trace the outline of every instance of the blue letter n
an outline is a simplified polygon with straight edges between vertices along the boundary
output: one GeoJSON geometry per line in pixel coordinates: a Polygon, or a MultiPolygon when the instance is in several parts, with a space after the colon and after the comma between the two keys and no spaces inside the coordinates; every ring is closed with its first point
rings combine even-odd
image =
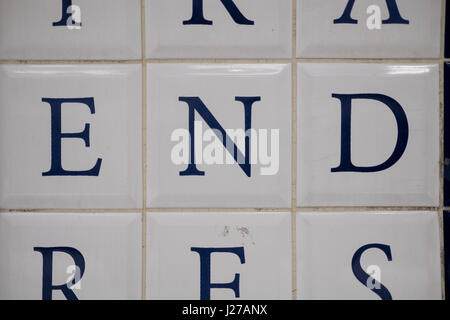
{"type": "Polygon", "coordinates": [[[195,130],[194,130],[195,114],[196,110],[221,141],[224,146],[233,157],[247,176],[251,178],[250,149],[250,134],[252,114],[252,107],[254,103],[261,100],[261,97],[257,97],[235,97],[235,101],[241,101],[244,107],[245,130],[246,134],[245,139],[245,158],[244,157],[236,145],[226,132],[225,130],[208,109],[199,97],[179,97],[179,101],[187,102],[189,109],[189,121],[190,143],[190,162],[187,169],[179,173],[182,176],[187,176],[191,175],[202,176],[206,173],[197,169],[195,159],[195,130]],[[243,164],[241,159],[245,159],[243,164]]]}

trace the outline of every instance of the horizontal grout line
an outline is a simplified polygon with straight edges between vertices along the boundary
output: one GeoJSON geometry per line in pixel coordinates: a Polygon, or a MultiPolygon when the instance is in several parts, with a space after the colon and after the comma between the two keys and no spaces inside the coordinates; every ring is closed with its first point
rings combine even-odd
{"type": "Polygon", "coordinates": [[[22,64],[26,65],[31,64],[38,64],[36,65],[45,64],[61,64],[65,65],[80,64],[142,64],[142,59],[138,59],[134,60],[0,60],[0,64],[22,64]]]}
{"type": "Polygon", "coordinates": [[[0,60],[0,64],[31,65],[43,65],[47,64],[51,65],[58,64],[66,65],[81,64],[140,64],[144,63],[165,64],[174,63],[172,64],[195,63],[212,63],[223,64],[230,63],[255,64],[259,63],[263,64],[274,63],[283,63],[287,64],[296,63],[306,63],[310,62],[321,63],[400,63],[428,63],[449,62],[450,58],[444,59],[439,58],[433,59],[395,59],[373,58],[360,58],[356,59],[350,58],[287,58],[285,59],[147,59],[125,60],[0,60]]]}
{"type": "Polygon", "coordinates": [[[149,212],[231,212],[286,212],[291,212],[292,208],[216,208],[212,207],[206,208],[195,208],[182,207],[178,208],[147,208],[146,211],[149,212]]]}
{"type": "Polygon", "coordinates": [[[48,213],[103,213],[140,213],[144,210],[142,209],[0,209],[0,212],[27,212],[48,213]]]}
{"type": "Polygon", "coordinates": [[[309,211],[318,212],[328,212],[332,211],[343,212],[349,211],[350,212],[357,212],[378,211],[439,211],[441,207],[409,207],[405,206],[397,207],[383,207],[378,206],[366,207],[362,206],[348,207],[336,207],[324,206],[322,207],[297,207],[295,210],[299,212],[305,212],[309,211]]]}
{"type": "Polygon", "coordinates": [[[305,207],[283,208],[217,208],[213,207],[205,208],[182,207],[178,208],[143,208],[129,209],[0,209],[0,212],[34,212],[65,213],[123,213],[156,212],[230,212],[228,213],[237,212],[290,212],[294,211],[301,212],[306,212],[310,211],[315,212],[354,212],[377,211],[433,211],[450,210],[450,207],[399,207],[365,207],[361,206],[351,207],[334,207],[324,206],[322,207],[305,207]]]}

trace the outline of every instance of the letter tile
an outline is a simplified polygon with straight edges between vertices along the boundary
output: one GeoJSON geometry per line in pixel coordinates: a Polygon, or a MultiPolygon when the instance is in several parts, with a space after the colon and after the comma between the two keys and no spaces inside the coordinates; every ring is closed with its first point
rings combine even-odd
{"type": "Polygon", "coordinates": [[[439,73],[437,64],[411,64],[303,63],[298,65],[298,136],[297,205],[304,207],[329,206],[422,206],[437,207],[439,199],[439,73]]]}
{"type": "Polygon", "coordinates": [[[147,207],[263,207],[286,208],[291,206],[291,69],[289,65],[281,64],[149,64],[148,72],[147,166],[147,207]]]}
{"type": "Polygon", "coordinates": [[[444,211],[443,214],[443,220],[444,242],[444,258],[445,278],[445,296],[446,300],[450,300],[450,212],[448,211],[444,211]]]}
{"type": "Polygon", "coordinates": [[[297,0],[297,57],[306,58],[440,58],[441,30],[441,20],[442,0],[319,0],[297,0]]]}
{"type": "Polygon", "coordinates": [[[80,59],[98,60],[103,59],[141,59],[141,37],[140,33],[141,25],[141,0],[135,0],[24,0],[0,0],[0,59],[25,59],[42,60],[57,59],[61,60],[80,59]]]}
{"type": "Polygon", "coordinates": [[[0,153],[2,157],[0,163],[0,208],[13,209],[71,209],[104,208],[125,209],[142,208],[141,111],[141,65],[111,65],[0,65],[0,153]]]}
{"type": "Polygon", "coordinates": [[[266,300],[291,298],[292,263],[291,258],[291,215],[287,212],[266,212],[262,213],[248,212],[160,212],[147,214],[147,299],[199,299],[203,300],[218,299],[261,299],[266,300]]]}
{"type": "Polygon", "coordinates": [[[73,213],[9,212],[0,214],[0,300],[16,299],[25,300],[55,300],[66,299],[70,300],[141,299],[141,254],[141,213],[73,213]]]}
{"type": "Polygon", "coordinates": [[[415,300],[420,299],[441,300],[441,276],[438,213],[433,211],[371,212],[297,212],[297,227],[297,297],[302,300],[331,299],[344,300],[348,299],[365,300],[415,300]]]}
{"type": "Polygon", "coordinates": [[[290,58],[292,54],[291,46],[292,38],[292,0],[277,1],[269,0],[169,0],[146,0],[146,13],[147,57],[153,58],[290,58]]]}

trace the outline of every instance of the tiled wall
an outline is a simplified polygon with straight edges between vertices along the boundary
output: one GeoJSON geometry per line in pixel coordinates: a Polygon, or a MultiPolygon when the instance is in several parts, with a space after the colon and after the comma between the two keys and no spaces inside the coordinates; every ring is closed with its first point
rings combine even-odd
{"type": "Polygon", "coordinates": [[[444,299],[445,278],[444,223],[448,226],[447,149],[444,145],[444,95],[444,78],[448,67],[444,58],[445,0],[90,0],[0,0],[0,299],[444,299]],[[237,142],[235,147],[230,129],[251,129],[237,142]]]}

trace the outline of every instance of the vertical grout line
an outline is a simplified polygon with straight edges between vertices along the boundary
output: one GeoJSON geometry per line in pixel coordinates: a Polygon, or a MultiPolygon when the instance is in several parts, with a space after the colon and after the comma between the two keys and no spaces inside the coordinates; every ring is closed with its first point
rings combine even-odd
{"type": "Polygon", "coordinates": [[[297,179],[297,79],[296,56],[296,21],[297,17],[296,13],[297,9],[297,0],[292,0],[292,59],[291,63],[292,85],[291,93],[292,99],[292,118],[291,120],[292,126],[291,171],[292,194],[291,197],[291,215],[292,259],[292,299],[297,300],[297,278],[296,243],[296,209],[297,179]]]}
{"type": "Polygon", "coordinates": [[[146,300],[146,252],[147,230],[146,203],[146,190],[147,186],[146,175],[147,148],[146,150],[147,142],[147,100],[147,78],[146,55],[146,37],[145,10],[145,0],[141,0],[141,42],[142,86],[142,158],[142,200],[143,198],[142,207],[142,279],[141,290],[142,300],[146,300]]]}
{"type": "Polygon", "coordinates": [[[443,189],[444,181],[444,124],[444,89],[444,70],[445,48],[445,36],[446,14],[446,4],[447,0],[442,0],[441,29],[441,50],[440,54],[439,77],[440,75],[439,84],[440,106],[440,146],[439,169],[439,190],[440,192],[438,217],[439,227],[440,250],[441,268],[441,294],[443,301],[445,298],[445,263],[443,225],[443,219],[444,197],[443,189]]]}

